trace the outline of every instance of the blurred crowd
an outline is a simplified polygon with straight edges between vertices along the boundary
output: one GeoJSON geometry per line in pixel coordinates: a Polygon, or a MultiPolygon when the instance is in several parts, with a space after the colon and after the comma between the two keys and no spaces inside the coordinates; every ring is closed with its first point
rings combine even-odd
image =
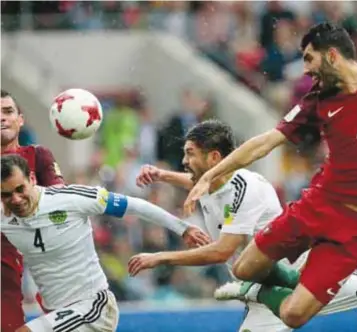
{"type": "MultiPolygon", "coordinates": [[[[2,1],[2,30],[10,32],[20,30],[99,30],[120,29],[164,31],[183,39],[209,59],[228,72],[238,81],[245,84],[269,103],[282,116],[311,88],[311,79],[302,76],[302,60],[299,45],[301,37],[310,25],[327,20],[344,26],[357,43],[357,1],[235,1],[78,1],[2,1]]],[[[142,92],[131,90],[100,96],[106,113],[104,123],[97,137],[97,149],[92,158],[90,167],[72,176],[70,182],[106,185],[108,189],[144,198],[180,216],[185,192],[160,183],[143,190],[136,186],[135,179],[142,164],[148,163],[175,170],[182,170],[182,139],[186,130],[197,122],[215,115],[214,95],[198,92],[187,87],[182,93],[180,106],[166,123],[153,122],[154,110],[149,109],[142,92]]],[[[143,274],[137,278],[128,278],[126,264],[131,255],[140,251],[148,252],[181,248],[181,240],[167,231],[147,224],[134,218],[127,218],[122,221],[100,218],[94,220],[95,236],[101,260],[118,300],[139,300],[181,302],[189,298],[211,297],[214,287],[228,278],[224,267],[190,268],[163,268],[143,274]]],[[[284,152],[281,182],[275,184],[283,202],[299,198],[301,189],[307,185],[317,165],[324,157],[326,149],[321,145],[297,155],[295,148],[287,147],[284,152]]]]}

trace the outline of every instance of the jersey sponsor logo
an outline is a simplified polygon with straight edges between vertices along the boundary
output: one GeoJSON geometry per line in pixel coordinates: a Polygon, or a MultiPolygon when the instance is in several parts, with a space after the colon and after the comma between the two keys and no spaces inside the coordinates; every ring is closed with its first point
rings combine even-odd
{"type": "Polygon", "coordinates": [[[50,221],[57,225],[62,224],[66,221],[67,217],[67,212],[65,211],[61,211],[57,210],[59,211],[54,211],[49,213],[49,217],[50,221]]]}
{"type": "Polygon", "coordinates": [[[109,193],[105,188],[101,188],[100,190],[99,188],[98,195],[98,202],[104,207],[108,206],[107,205],[109,194],[109,193]]]}
{"type": "Polygon", "coordinates": [[[232,223],[233,221],[233,217],[231,213],[231,208],[229,204],[226,204],[224,207],[224,225],[228,225],[232,223]]]}
{"type": "Polygon", "coordinates": [[[334,111],[329,111],[328,113],[328,117],[330,118],[332,117],[341,111],[344,107],[343,106],[334,111]]]}
{"type": "Polygon", "coordinates": [[[291,122],[301,110],[301,109],[300,105],[296,105],[290,112],[285,115],[284,120],[287,122],[291,122]]]}

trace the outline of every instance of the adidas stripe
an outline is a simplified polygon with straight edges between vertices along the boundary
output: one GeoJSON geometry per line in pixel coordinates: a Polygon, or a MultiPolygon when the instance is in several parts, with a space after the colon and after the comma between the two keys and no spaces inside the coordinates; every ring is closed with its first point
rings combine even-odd
{"type": "Polygon", "coordinates": [[[46,188],[45,193],[45,195],[67,194],[70,194],[79,195],[91,198],[96,198],[97,196],[98,189],[97,188],[82,186],[67,186],[63,187],[52,187],[46,188]]]}
{"type": "Polygon", "coordinates": [[[61,323],[53,328],[54,332],[68,332],[73,331],[80,326],[84,324],[88,324],[93,323],[101,317],[102,312],[104,308],[108,302],[108,295],[106,291],[102,291],[97,294],[97,299],[93,303],[91,310],[86,314],[82,316],[78,315],[72,317],[66,321],[61,323]]]}
{"type": "Polygon", "coordinates": [[[234,186],[236,190],[234,196],[235,196],[233,202],[232,208],[232,212],[235,213],[237,212],[242,202],[245,195],[247,186],[247,182],[245,180],[241,175],[237,174],[233,180],[231,182],[234,186]]]}

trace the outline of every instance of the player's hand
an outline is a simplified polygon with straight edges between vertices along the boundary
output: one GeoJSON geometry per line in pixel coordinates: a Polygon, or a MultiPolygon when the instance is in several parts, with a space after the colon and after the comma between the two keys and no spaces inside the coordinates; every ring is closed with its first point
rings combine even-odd
{"type": "Polygon", "coordinates": [[[193,226],[189,226],[183,234],[182,236],[185,243],[190,248],[203,246],[209,244],[211,241],[210,237],[200,229],[197,227],[193,226]]]}
{"type": "Polygon", "coordinates": [[[160,180],[161,174],[161,170],[158,168],[152,165],[146,165],[142,166],[139,174],[136,178],[136,185],[139,187],[143,188],[143,187],[151,184],[160,180]]]}
{"type": "Polygon", "coordinates": [[[201,196],[207,193],[208,193],[210,185],[211,185],[211,179],[205,175],[204,174],[192,189],[186,199],[184,205],[184,215],[189,216],[195,211],[196,205],[201,196]]]}
{"type": "Polygon", "coordinates": [[[135,255],[129,260],[128,265],[128,269],[129,273],[131,276],[135,276],[141,271],[147,269],[153,268],[161,264],[158,254],[159,253],[148,254],[150,253],[144,253],[135,255]]]}

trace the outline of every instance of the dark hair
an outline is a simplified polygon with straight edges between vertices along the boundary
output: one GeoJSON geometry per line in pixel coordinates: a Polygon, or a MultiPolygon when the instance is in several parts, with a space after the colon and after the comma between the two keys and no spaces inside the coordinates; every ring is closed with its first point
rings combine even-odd
{"type": "Polygon", "coordinates": [[[347,31],[343,28],[327,22],[326,22],[315,25],[303,36],[301,43],[301,49],[304,51],[308,44],[312,45],[314,50],[319,51],[326,51],[330,48],[333,47],[337,48],[342,55],[347,59],[356,59],[356,49],[354,44],[350,36],[347,31]]]}
{"type": "Polygon", "coordinates": [[[12,97],[10,93],[7,91],[3,89],[1,89],[1,98],[10,97],[12,97]]]}
{"type": "Polygon", "coordinates": [[[22,112],[17,103],[16,99],[7,91],[3,89],[1,89],[1,98],[5,98],[8,97],[12,98],[15,104],[19,114],[23,113],[22,112]]]}
{"type": "Polygon", "coordinates": [[[195,143],[198,147],[207,152],[215,150],[219,151],[222,157],[225,157],[233,151],[235,147],[235,140],[232,128],[228,125],[216,119],[211,119],[202,122],[192,127],[187,133],[185,137],[185,141],[189,140],[195,143]]]}
{"type": "Polygon", "coordinates": [[[28,179],[30,175],[30,171],[29,166],[27,160],[16,154],[8,154],[10,155],[5,155],[1,156],[1,180],[3,181],[8,179],[13,173],[15,167],[18,167],[26,177],[28,179]]]}

